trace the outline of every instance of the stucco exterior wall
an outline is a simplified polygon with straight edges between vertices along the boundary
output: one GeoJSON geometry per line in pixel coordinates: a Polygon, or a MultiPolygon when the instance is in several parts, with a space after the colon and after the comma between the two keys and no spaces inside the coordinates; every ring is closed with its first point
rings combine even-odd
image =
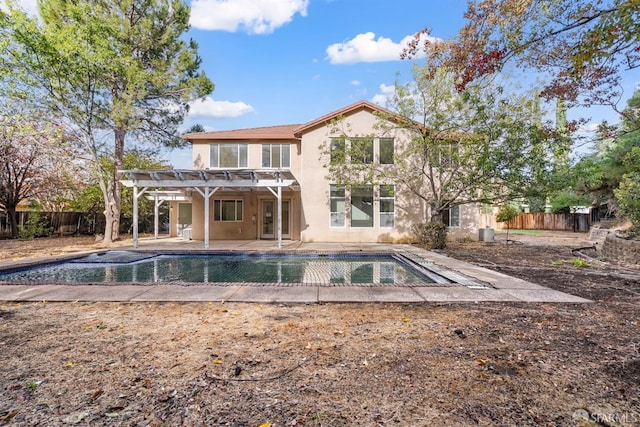
{"type": "MultiPolygon", "coordinates": [[[[299,184],[299,191],[284,190],[283,199],[290,201],[290,238],[310,242],[411,242],[414,238],[410,228],[413,224],[427,221],[429,217],[428,209],[424,202],[403,186],[395,184],[395,223],[393,227],[380,227],[380,206],[377,188],[374,192],[373,227],[351,227],[349,214],[350,206],[347,190],[345,226],[332,226],[329,195],[331,182],[328,176],[329,155],[324,153],[331,137],[338,137],[344,134],[355,136],[393,137],[396,150],[409,139],[408,131],[394,128],[383,135],[374,134],[380,119],[368,109],[350,110],[337,124],[331,125],[318,121],[302,128],[299,141],[293,139],[281,141],[290,144],[291,171],[299,184]]],[[[261,199],[276,199],[267,189],[251,188],[250,190],[234,192],[220,191],[210,198],[210,239],[260,239],[261,199]],[[244,219],[239,222],[213,222],[213,200],[221,198],[244,200],[244,219]]],[[[478,239],[480,208],[476,205],[460,206],[460,227],[449,227],[450,239],[478,239]]],[[[262,140],[237,140],[227,141],[218,138],[214,143],[248,143],[248,169],[262,169],[262,140]]],[[[193,238],[202,240],[204,236],[204,209],[202,196],[193,192],[193,238]]],[[[193,168],[203,169],[209,167],[210,140],[198,140],[193,142],[193,168]]],[[[374,155],[377,156],[378,146],[376,139],[374,155]]],[[[267,140],[263,143],[280,143],[275,140],[267,140]]]]}
{"type": "Polygon", "coordinates": [[[468,240],[472,240],[477,241],[479,237],[480,219],[480,206],[477,204],[460,205],[460,227],[449,227],[447,236],[448,240],[455,240],[459,241],[468,240]]]}
{"type": "MultiPolygon", "coordinates": [[[[340,135],[331,133],[332,127],[322,126],[303,134],[301,160],[304,167],[298,177],[301,189],[301,202],[303,209],[301,213],[301,240],[309,242],[407,242],[413,239],[410,229],[411,223],[425,221],[425,209],[420,200],[396,186],[395,209],[395,228],[379,227],[379,202],[374,201],[374,227],[350,227],[348,215],[344,227],[332,227],[330,221],[329,191],[331,183],[328,177],[328,170],[323,166],[329,163],[329,157],[323,153],[323,146],[332,138],[340,135]]],[[[359,136],[366,136],[371,134],[378,120],[376,116],[366,111],[360,111],[344,118],[340,125],[348,135],[359,136]]],[[[394,137],[398,145],[403,139],[403,135],[399,130],[384,137],[394,137]]]]}

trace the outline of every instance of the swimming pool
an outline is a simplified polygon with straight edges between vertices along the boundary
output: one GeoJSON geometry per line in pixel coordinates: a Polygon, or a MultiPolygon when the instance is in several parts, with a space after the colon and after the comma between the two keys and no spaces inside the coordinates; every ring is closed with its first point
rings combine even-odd
{"type": "Polygon", "coordinates": [[[179,284],[201,284],[262,286],[266,285],[297,286],[311,285],[316,286],[455,286],[462,281],[464,285],[482,285],[473,281],[466,283],[469,279],[425,262],[409,254],[354,254],[350,253],[334,254],[249,254],[221,253],[209,254],[162,253],[127,251],[109,251],[61,262],[32,266],[0,271],[0,283],[95,284],[136,284],[145,285],[174,283],[179,284]]]}

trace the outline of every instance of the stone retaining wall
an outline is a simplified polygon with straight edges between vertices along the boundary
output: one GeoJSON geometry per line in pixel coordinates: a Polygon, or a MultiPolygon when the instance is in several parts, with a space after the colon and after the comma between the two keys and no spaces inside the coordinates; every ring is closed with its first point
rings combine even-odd
{"type": "Polygon", "coordinates": [[[618,238],[612,233],[607,235],[602,250],[602,254],[605,260],[612,263],[621,264],[633,264],[640,265],[640,241],[629,240],[618,238]]]}

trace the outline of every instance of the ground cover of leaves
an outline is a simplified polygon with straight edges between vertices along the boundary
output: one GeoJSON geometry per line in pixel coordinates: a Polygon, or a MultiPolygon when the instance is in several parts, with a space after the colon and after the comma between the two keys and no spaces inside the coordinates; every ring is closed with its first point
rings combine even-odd
{"type": "MultiPolygon", "coordinates": [[[[85,426],[117,425],[128,426],[357,426],[509,426],[640,425],[640,272],[591,260],[588,266],[576,267],[571,245],[541,240],[514,245],[470,243],[451,244],[444,253],[552,288],[594,300],[592,304],[478,303],[432,304],[327,304],[323,305],[198,303],[0,303],[0,425],[85,426]]],[[[39,249],[34,241],[28,254],[53,249],[39,249]]]]}

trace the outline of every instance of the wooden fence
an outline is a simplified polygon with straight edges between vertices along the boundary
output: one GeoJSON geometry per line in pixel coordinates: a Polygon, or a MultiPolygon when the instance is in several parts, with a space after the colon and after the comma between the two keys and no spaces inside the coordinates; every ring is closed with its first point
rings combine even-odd
{"type": "MultiPolygon", "coordinates": [[[[22,230],[30,214],[36,214],[40,215],[41,220],[50,233],[56,235],[65,235],[82,233],[83,234],[93,234],[104,229],[104,216],[88,215],[78,212],[28,212],[22,211],[16,213],[17,217],[18,228],[22,230]]],[[[0,213],[0,235],[5,235],[11,232],[9,219],[6,213],[0,213]]]]}
{"type": "Polygon", "coordinates": [[[515,218],[508,222],[496,223],[495,215],[489,214],[485,214],[481,215],[480,224],[481,228],[487,226],[499,229],[507,229],[546,230],[563,231],[586,232],[590,231],[591,221],[591,214],[575,214],[571,213],[567,214],[539,213],[521,213],[515,218]]]}

